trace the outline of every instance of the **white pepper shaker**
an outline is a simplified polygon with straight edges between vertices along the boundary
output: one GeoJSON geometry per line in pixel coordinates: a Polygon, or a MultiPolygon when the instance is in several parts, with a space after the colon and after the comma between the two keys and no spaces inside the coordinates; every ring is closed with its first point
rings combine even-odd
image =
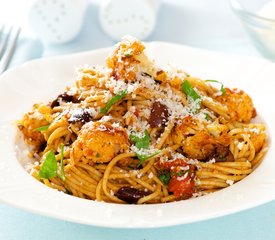
{"type": "Polygon", "coordinates": [[[142,40],[149,36],[155,27],[160,3],[160,0],[102,0],[101,3],[99,17],[101,26],[105,33],[113,39],[119,40],[125,35],[131,35],[142,40]]]}
{"type": "Polygon", "coordinates": [[[88,4],[87,0],[34,0],[30,6],[29,15],[29,23],[33,31],[43,42],[47,43],[51,43],[58,44],[68,42],[75,38],[79,33],[82,27],[86,9],[88,4]]]}

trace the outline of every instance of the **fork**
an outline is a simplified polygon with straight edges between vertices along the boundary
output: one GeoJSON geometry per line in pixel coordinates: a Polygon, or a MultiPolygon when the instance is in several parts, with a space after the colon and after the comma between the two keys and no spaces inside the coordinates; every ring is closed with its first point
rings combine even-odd
{"type": "Polygon", "coordinates": [[[0,30],[0,74],[4,72],[8,66],[11,59],[12,59],[16,45],[18,37],[20,33],[20,28],[15,26],[7,27],[6,25],[2,25],[1,29],[0,30]],[[7,34],[3,34],[5,33],[5,29],[9,29],[8,30],[7,34]]]}

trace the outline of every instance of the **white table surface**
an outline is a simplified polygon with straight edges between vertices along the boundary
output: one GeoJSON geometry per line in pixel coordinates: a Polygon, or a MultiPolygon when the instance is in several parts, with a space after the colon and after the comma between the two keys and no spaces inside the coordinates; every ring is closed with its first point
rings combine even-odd
{"type": "MultiPolygon", "coordinates": [[[[123,230],[94,227],[71,223],[33,214],[1,204],[0,205],[0,239],[10,240],[15,239],[43,240],[66,239],[117,239],[121,240],[128,239],[134,240],[189,239],[220,240],[237,239],[275,239],[275,201],[238,213],[218,218],[191,224],[155,229],[123,230]]],[[[157,25],[154,31],[146,41],[168,41],[216,51],[260,57],[248,38],[236,16],[232,13],[227,0],[164,0],[161,6],[157,25]]],[[[11,67],[19,65],[31,59],[82,51],[110,46],[115,43],[103,33],[98,23],[98,8],[99,0],[90,3],[81,33],[73,42],[58,46],[43,46],[38,40],[29,38],[28,32],[22,34],[11,67]]],[[[11,0],[11,2],[0,0],[0,16],[7,21],[23,22],[22,16],[15,11],[14,16],[11,12],[16,1],[19,7],[23,5],[17,0],[11,0]]]]}

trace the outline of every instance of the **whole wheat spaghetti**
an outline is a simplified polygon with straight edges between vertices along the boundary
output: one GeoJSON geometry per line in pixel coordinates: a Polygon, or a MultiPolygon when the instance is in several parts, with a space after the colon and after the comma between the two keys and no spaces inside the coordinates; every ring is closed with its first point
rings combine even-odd
{"type": "Polygon", "coordinates": [[[87,67],[79,69],[78,75],[74,85],[70,86],[50,102],[35,104],[30,112],[26,113],[18,123],[18,128],[23,134],[25,141],[31,146],[30,156],[34,159],[31,174],[38,180],[50,187],[81,198],[116,203],[133,203],[142,204],[171,202],[198,196],[225,188],[249,175],[261,161],[267,149],[265,126],[261,123],[250,122],[257,115],[251,99],[243,90],[225,88],[222,83],[215,80],[202,80],[191,76],[182,70],[171,67],[159,67],[144,54],[145,46],[139,41],[129,37],[116,45],[114,52],[108,57],[106,67],[87,67]]]}

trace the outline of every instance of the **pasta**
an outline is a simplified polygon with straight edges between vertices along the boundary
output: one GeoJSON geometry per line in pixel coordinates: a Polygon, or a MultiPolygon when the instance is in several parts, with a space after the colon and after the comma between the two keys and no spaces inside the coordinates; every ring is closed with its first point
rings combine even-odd
{"type": "Polygon", "coordinates": [[[182,70],[170,66],[160,67],[145,54],[145,46],[138,40],[128,36],[117,44],[113,53],[107,58],[106,67],[81,67],[74,85],[70,86],[55,99],[47,103],[38,103],[18,121],[18,127],[30,149],[29,154],[33,161],[30,174],[38,180],[50,187],[77,197],[106,202],[144,204],[171,202],[201,196],[228,187],[249,175],[260,163],[267,149],[266,132],[264,124],[251,121],[257,114],[250,97],[243,90],[226,88],[217,80],[202,80],[191,76],[182,70]]]}

